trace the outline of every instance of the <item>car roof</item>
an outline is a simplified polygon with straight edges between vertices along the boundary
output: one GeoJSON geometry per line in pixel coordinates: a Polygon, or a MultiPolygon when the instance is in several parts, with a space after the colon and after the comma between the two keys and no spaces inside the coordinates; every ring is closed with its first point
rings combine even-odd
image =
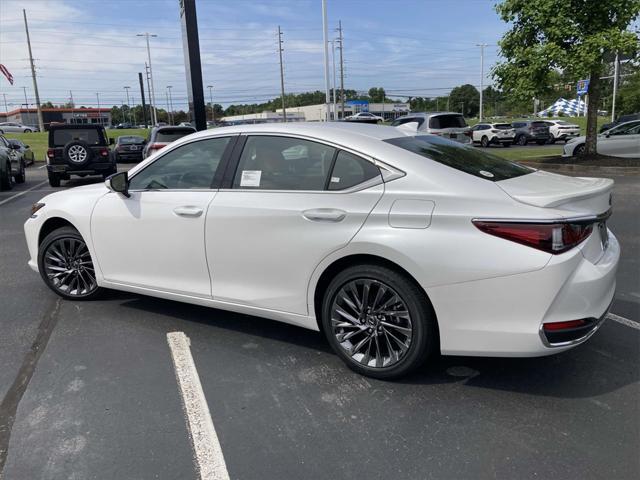
{"type": "Polygon", "coordinates": [[[94,124],[68,124],[59,123],[55,124],[50,124],[49,131],[60,129],[104,129],[104,125],[94,124]]]}

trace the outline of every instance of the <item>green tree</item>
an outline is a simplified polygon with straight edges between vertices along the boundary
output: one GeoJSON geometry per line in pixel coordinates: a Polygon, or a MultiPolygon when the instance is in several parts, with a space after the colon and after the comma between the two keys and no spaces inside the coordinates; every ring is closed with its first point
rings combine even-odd
{"type": "Polygon", "coordinates": [[[626,78],[620,87],[617,101],[619,106],[616,111],[621,115],[640,112],[640,70],[630,77],[626,78]]]}
{"type": "Polygon", "coordinates": [[[385,97],[386,96],[385,91],[382,87],[373,87],[369,89],[368,94],[370,98],[371,101],[375,103],[382,103],[385,97]]]}
{"type": "Polygon", "coordinates": [[[472,84],[466,84],[453,88],[450,93],[449,98],[450,109],[453,111],[460,111],[464,116],[471,117],[476,116],[479,111],[479,92],[472,84]]]}
{"type": "Polygon", "coordinates": [[[499,16],[511,26],[499,43],[503,60],[494,67],[493,74],[500,88],[523,100],[530,100],[549,91],[552,72],[560,72],[575,79],[589,78],[586,153],[595,155],[597,136],[597,110],[600,103],[600,77],[606,68],[605,52],[634,53],[637,49],[637,35],[628,29],[640,14],[640,0],[570,0],[561,2],[556,0],[504,0],[495,7],[499,16]]]}

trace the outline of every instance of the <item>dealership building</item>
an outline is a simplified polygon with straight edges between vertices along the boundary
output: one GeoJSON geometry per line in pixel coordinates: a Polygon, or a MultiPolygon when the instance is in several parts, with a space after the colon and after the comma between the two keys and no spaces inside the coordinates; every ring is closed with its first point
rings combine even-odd
{"type": "MultiPolygon", "coordinates": [[[[281,123],[285,120],[281,110],[277,112],[266,111],[261,113],[254,113],[241,115],[227,116],[222,118],[221,120],[226,123],[235,125],[242,124],[252,124],[275,123],[281,123]]],[[[295,112],[291,112],[287,108],[287,122],[301,122],[305,121],[304,115],[295,112]]]]}
{"type": "MultiPolygon", "coordinates": [[[[111,110],[107,108],[42,108],[43,121],[46,129],[51,123],[82,124],[101,124],[107,126],[111,124],[111,110]]],[[[33,108],[20,108],[4,113],[0,113],[0,122],[13,122],[28,126],[38,127],[37,109],[33,108]]]]}
{"type": "MultiPolygon", "coordinates": [[[[409,103],[371,103],[366,100],[350,100],[345,103],[344,113],[345,117],[361,112],[369,112],[390,121],[411,112],[409,103]]],[[[337,103],[335,113],[333,104],[320,104],[298,107],[291,107],[287,108],[287,114],[292,113],[302,114],[306,121],[321,121],[325,119],[327,111],[329,109],[332,118],[341,119],[342,117],[341,105],[337,103]]],[[[276,112],[281,112],[281,109],[277,109],[276,112]]]]}

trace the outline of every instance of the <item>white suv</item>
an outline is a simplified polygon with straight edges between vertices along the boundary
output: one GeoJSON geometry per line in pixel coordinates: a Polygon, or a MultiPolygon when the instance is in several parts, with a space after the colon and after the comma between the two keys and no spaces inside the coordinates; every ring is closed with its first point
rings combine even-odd
{"type": "Polygon", "coordinates": [[[406,125],[402,128],[407,128],[411,125],[411,129],[421,133],[426,133],[440,136],[457,142],[466,144],[471,143],[471,135],[470,130],[462,114],[453,112],[419,112],[400,117],[391,123],[391,126],[396,126],[406,125]]]}
{"type": "Polygon", "coordinates": [[[478,143],[483,147],[488,147],[492,144],[500,144],[505,147],[509,147],[514,142],[515,136],[515,131],[511,124],[505,123],[481,123],[474,125],[471,129],[473,144],[478,143]]]}
{"type": "Polygon", "coordinates": [[[550,136],[548,141],[551,145],[557,140],[563,140],[567,143],[572,138],[580,136],[580,129],[579,125],[569,123],[563,120],[545,120],[545,122],[549,127],[550,136]]]}

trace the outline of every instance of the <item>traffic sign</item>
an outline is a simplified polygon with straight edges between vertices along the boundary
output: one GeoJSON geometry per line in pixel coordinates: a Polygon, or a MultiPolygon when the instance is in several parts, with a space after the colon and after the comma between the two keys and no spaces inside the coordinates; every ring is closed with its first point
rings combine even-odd
{"type": "Polygon", "coordinates": [[[579,80],[577,83],[577,95],[584,95],[588,93],[589,81],[589,79],[585,79],[583,80],[579,80]]]}

